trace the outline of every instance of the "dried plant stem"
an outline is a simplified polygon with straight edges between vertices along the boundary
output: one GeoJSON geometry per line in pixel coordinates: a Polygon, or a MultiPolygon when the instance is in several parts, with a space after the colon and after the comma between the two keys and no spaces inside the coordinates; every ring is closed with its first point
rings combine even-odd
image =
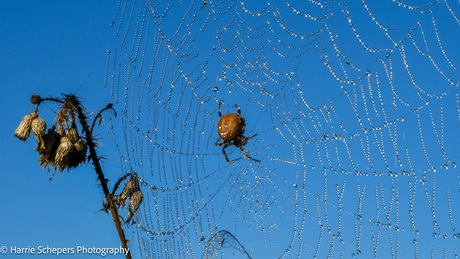
{"type": "Polygon", "coordinates": [[[100,164],[99,158],[96,152],[94,141],[93,143],[92,133],[87,122],[87,119],[84,113],[82,108],[78,104],[78,119],[81,125],[86,136],[87,143],[89,151],[89,156],[95,168],[95,170],[103,190],[105,196],[107,209],[109,209],[120,239],[123,248],[127,251],[126,258],[131,259],[132,258],[129,250],[128,249],[128,242],[125,236],[115,202],[114,198],[109,191],[105,177],[100,164]]]}
{"type": "MultiPolygon", "coordinates": [[[[132,258],[120,219],[121,217],[118,213],[118,202],[116,196],[113,194],[121,181],[120,179],[111,194],[108,188],[107,181],[101,167],[100,158],[96,152],[96,146],[93,140],[92,132],[97,119],[102,120],[102,112],[111,109],[117,114],[110,103],[102,110],[98,113],[90,128],[83,107],[78,99],[75,95],[64,95],[63,99],[50,97],[43,98],[35,93],[31,98],[31,103],[36,105],[35,111],[31,114],[25,116],[13,135],[24,141],[28,138],[31,131],[33,132],[38,144],[36,151],[40,153],[40,165],[47,167],[50,165],[61,172],[66,169],[71,169],[86,161],[87,148],[89,151],[89,155],[88,160],[92,161],[96,173],[105,196],[105,205],[104,210],[109,210],[118,233],[122,246],[125,250],[127,259],[132,258]],[[46,127],[46,122],[42,119],[38,117],[38,109],[40,104],[46,101],[55,102],[61,104],[55,123],[45,135],[46,127]],[[80,123],[86,137],[86,142],[78,135],[77,126],[77,118],[80,123]],[[56,125],[58,128],[55,132],[56,125]]],[[[136,208],[130,210],[131,218],[135,211],[142,201],[142,192],[133,203],[131,207],[136,208]]],[[[125,179],[128,175],[121,178],[125,179]]],[[[135,175],[135,172],[129,175],[135,175]]]]}

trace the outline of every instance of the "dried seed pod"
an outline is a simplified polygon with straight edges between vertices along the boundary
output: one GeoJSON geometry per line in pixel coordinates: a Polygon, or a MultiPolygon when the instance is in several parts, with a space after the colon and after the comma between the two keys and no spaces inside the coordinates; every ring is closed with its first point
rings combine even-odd
{"type": "Polygon", "coordinates": [[[75,159],[80,162],[77,163],[79,164],[86,161],[86,155],[88,147],[87,143],[82,138],[78,138],[78,140],[74,143],[75,151],[75,159]]]}
{"type": "Polygon", "coordinates": [[[136,190],[131,196],[129,202],[130,208],[129,206],[128,217],[125,223],[128,223],[137,211],[139,207],[143,200],[143,192],[142,194],[141,190],[136,190]]]}
{"type": "Polygon", "coordinates": [[[79,136],[78,137],[78,133],[75,128],[70,128],[69,130],[68,128],[67,135],[68,139],[73,143],[76,143],[79,136]]]}
{"type": "Polygon", "coordinates": [[[43,140],[44,134],[45,136],[46,127],[46,123],[41,117],[37,116],[32,122],[31,127],[31,129],[34,134],[35,138],[39,144],[40,145],[43,140]]]}
{"type": "Polygon", "coordinates": [[[32,104],[39,104],[41,101],[41,97],[37,94],[33,94],[35,95],[32,95],[30,100],[32,104]]]}
{"type": "Polygon", "coordinates": [[[65,169],[70,168],[73,166],[72,159],[72,152],[73,154],[75,148],[74,146],[67,137],[62,137],[59,145],[56,152],[55,159],[55,164],[56,168],[62,172],[65,169]]]}
{"type": "Polygon", "coordinates": [[[31,129],[33,120],[38,117],[38,113],[39,112],[35,111],[32,113],[24,116],[17,129],[15,130],[14,135],[16,137],[23,141],[27,140],[30,134],[31,129]]]}
{"type": "Polygon", "coordinates": [[[123,210],[125,205],[125,200],[132,195],[135,191],[139,190],[139,184],[137,178],[133,177],[131,177],[129,181],[126,184],[122,192],[119,197],[118,202],[121,206],[123,210]]]}

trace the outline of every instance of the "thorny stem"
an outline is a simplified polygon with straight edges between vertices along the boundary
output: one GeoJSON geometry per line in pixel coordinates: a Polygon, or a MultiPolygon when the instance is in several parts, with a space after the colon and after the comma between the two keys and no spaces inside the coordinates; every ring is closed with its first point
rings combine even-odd
{"type": "MultiPolygon", "coordinates": [[[[127,251],[126,256],[127,259],[132,259],[128,245],[128,241],[125,237],[120,218],[115,202],[114,195],[110,193],[104,173],[103,173],[95,147],[92,136],[93,129],[96,121],[105,110],[112,109],[116,115],[116,111],[112,108],[112,104],[110,103],[97,114],[90,128],[87,122],[87,119],[83,109],[80,104],[80,103],[75,95],[65,95],[65,99],[64,101],[58,98],[49,97],[44,98],[38,97],[38,101],[33,103],[37,104],[36,110],[40,104],[45,101],[50,101],[63,104],[69,102],[76,111],[77,113],[78,119],[86,136],[87,145],[90,153],[89,158],[92,162],[104,193],[106,201],[106,206],[110,211],[123,248],[127,251]]],[[[74,117],[72,121],[75,121],[74,117]]]]}
{"type": "Polygon", "coordinates": [[[128,242],[124,235],[124,231],[121,224],[120,219],[116,205],[112,195],[109,191],[105,177],[96,152],[95,145],[93,141],[92,134],[88,125],[87,119],[81,106],[80,106],[78,102],[76,104],[78,108],[78,118],[85,134],[90,154],[89,156],[95,168],[95,170],[103,190],[106,200],[106,206],[110,211],[118,233],[123,248],[127,251],[126,256],[127,259],[132,259],[128,246],[128,242]]]}

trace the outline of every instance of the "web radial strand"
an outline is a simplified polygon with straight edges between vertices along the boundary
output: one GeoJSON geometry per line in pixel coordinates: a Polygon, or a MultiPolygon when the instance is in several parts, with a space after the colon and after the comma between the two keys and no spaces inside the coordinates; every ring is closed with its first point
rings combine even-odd
{"type": "Polygon", "coordinates": [[[454,258],[460,233],[456,227],[460,219],[459,191],[460,175],[456,160],[460,157],[458,133],[460,129],[459,73],[456,67],[460,54],[458,50],[460,4],[454,1],[426,1],[417,5],[404,1],[373,2],[369,1],[270,1],[264,4],[239,1],[120,1],[113,22],[114,44],[108,52],[104,85],[111,92],[120,116],[110,120],[106,131],[119,157],[119,175],[134,171],[139,174],[144,200],[133,219],[135,223],[127,227],[135,236],[130,247],[137,247],[144,258],[263,258],[270,254],[273,258],[396,258],[429,254],[454,258]],[[245,137],[254,135],[243,148],[252,157],[262,161],[249,160],[235,145],[225,149],[230,159],[241,159],[231,163],[226,162],[221,147],[216,146],[219,103],[223,114],[236,112],[235,103],[239,106],[246,122],[245,137]],[[391,19],[388,13],[405,19],[391,19]]]}

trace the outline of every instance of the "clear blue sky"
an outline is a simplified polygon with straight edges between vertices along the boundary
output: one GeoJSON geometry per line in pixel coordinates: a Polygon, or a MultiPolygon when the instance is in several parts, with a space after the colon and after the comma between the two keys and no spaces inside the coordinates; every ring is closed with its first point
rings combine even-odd
{"type": "MultiPolygon", "coordinates": [[[[289,248],[288,258],[297,256],[297,251],[306,258],[317,253],[323,259],[333,250],[333,258],[349,258],[356,250],[356,240],[360,239],[361,258],[370,258],[377,246],[379,258],[389,258],[398,245],[399,258],[413,257],[416,246],[419,258],[429,258],[434,247],[435,258],[443,258],[444,247],[448,258],[459,252],[460,238],[453,238],[459,223],[459,168],[452,163],[459,163],[459,88],[448,84],[445,76],[460,82],[460,73],[448,63],[460,66],[459,23],[442,2],[435,5],[433,16],[396,5],[397,0],[378,4],[369,1],[369,6],[378,19],[376,24],[361,3],[338,1],[322,9],[311,3],[296,8],[320,16],[329,12],[335,15],[315,21],[292,15],[292,10],[280,3],[280,13],[261,11],[261,16],[250,17],[242,8],[276,10],[272,5],[236,4],[226,12],[225,3],[216,4],[217,13],[207,16],[209,4],[202,11],[198,0],[187,13],[185,5],[173,5],[163,21],[161,15],[151,19],[148,39],[139,43],[145,49],[134,55],[139,28],[136,18],[152,14],[135,5],[131,16],[130,1],[123,16],[119,9],[114,28],[110,26],[120,4],[122,9],[126,1],[29,1],[9,3],[2,1],[0,5],[0,71],[3,93],[0,97],[3,122],[0,131],[2,171],[0,175],[0,246],[101,247],[119,247],[120,243],[112,221],[105,212],[97,212],[102,206],[102,194],[91,165],[56,175],[52,181],[48,180],[52,173],[40,168],[33,138],[25,143],[13,137],[13,132],[23,116],[33,110],[28,98],[35,93],[45,96],[73,93],[82,97],[89,112],[97,111],[113,100],[110,95],[111,86],[119,100],[115,107],[119,114],[115,138],[106,137],[104,128],[97,128],[104,144],[99,153],[107,157],[105,168],[108,178],[113,180],[131,167],[141,173],[149,183],[160,188],[191,185],[172,192],[156,193],[160,207],[155,213],[151,197],[145,202],[151,206],[142,207],[140,219],[154,231],[174,230],[185,221],[186,229],[171,236],[187,239],[185,248],[204,246],[199,240],[222,228],[231,231],[255,257],[279,255],[289,248]],[[234,164],[226,164],[219,147],[214,147],[217,103],[224,98],[223,112],[232,111],[235,103],[239,104],[247,121],[247,134],[260,134],[244,148],[263,163],[257,164],[244,159],[234,164]],[[393,39],[402,42],[413,77],[421,88],[417,91],[405,69],[404,58],[384,33],[386,29],[393,39]],[[152,86],[154,94],[148,92],[147,78],[154,50],[158,53],[152,86]],[[306,33],[319,29],[312,42],[300,40],[294,33],[306,33]],[[417,47],[404,37],[419,21],[423,25],[412,35],[417,47]],[[359,35],[353,35],[346,17],[346,7],[359,35]],[[308,110],[303,101],[315,107],[322,104],[335,109],[308,110]],[[335,132],[345,139],[349,150],[338,140],[331,140],[335,132]],[[291,31],[286,33],[277,23],[280,16],[291,31]],[[365,47],[391,49],[375,53],[364,51],[365,47]],[[107,85],[105,89],[107,57],[111,49],[107,85]],[[425,56],[427,47],[440,71],[425,56]],[[184,207],[172,209],[166,205],[173,200],[184,207]],[[147,216],[155,217],[164,215],[159,226],[147,216]],[[428,97],[425,93],[446,94],[444,98],[428,97]],[[435,226],[430,204],[434,207],[439,229],[435,226]],[[411,214],[415,218],[417,233],[411,228],[411,214]],[[122,154],[112,146],[114,139],[119,143],[122,154]],[[399,151],[403,166],[398,165],[395,149],[399,151]],[[405,176],[400,174],[413,169],[417,175],[405,176]],[[449,216],[448,193],[451,197],[452,218],[449,216]],[[120,155],[132,160],[119,165],[120,155]],[[363,186],[367,186],[362,201],[358,202],[363,186]],[[175,88],[170,90],[170,80],[177,78],[175,88]],[[147,137],[152,137],[154,144],[151,152],[147,137]],[[161,31],[172,41],[160,40],[161,31]],[[139,57],[130,66],[127,57],[139,57]],[[194,26],[179,26],[182,22],[186,25],[195,18],[194,26]],[[392,228],[382,227],[379,223],[392,223],[392,228]],[[166,100],[173,97],[169,105],[157,104],[166,100]],[[280,59],[275,50],[290,57],[280,59]],[[420,129],[425,136],[423,146],[420,141],[420,129]],[[139,122],[130,122],[131,117],[140,116],[139,122]],[[370,89],[367,83],[366,70],[370,73],[370,89]],[[251,85],[237,76],[257,82],[251,85]],[[183,216],[178,223],[168,219],[183,216]],[[146,136],[135,133],[138,126],[146,136]],[[443,155],[440,146],[444,146],[448,159],[443,155]],[[125,46],[119,46],[126,32],[125,46]],[[356,175],[354,169],[370,176],[356,175]],[[178,123],[173,118],[176,111],[179,115],[178,123]],[[119,36],[115,37],[116,28],[121,28],[119,36]],[[292,70],[292,74],[275,74],[292,70]],[[397,98],[410,102],[407,106],[397,98]],[[171,148],[166,153],[160,147],[171,148]],[[383,176],[371,176],[374,171],[383,176]],[[343,188],[343,200],[338,200],[343,188]],[[337,82],[334,73],[343,81],[337,82]],[[241,18],[245,23],[233,22],[241,18]],[[371,165],[365,154],[370,154],[371,165]]],[[[127,238],[133,240],[133,257],[139,257],[136,230],[134,225],[126,231],[127,238]]],[[[452,12],[460,17],[460,4],[449,1],[452,12]]],[[[172,238],[154,236],[166,244],[173,244],[172,238]]],[[[160,13],[167,7],[165,3],[152,7],[160,13]]],[[[240,151],[229,149],[230,157],[239,157],[240,151]]],[[[42,105],[43,113],[49,108],[55,112],[56,106],[42,105]]],[[[200,258],[203,251],[195,250],[194,256],[200,258]]]]}

